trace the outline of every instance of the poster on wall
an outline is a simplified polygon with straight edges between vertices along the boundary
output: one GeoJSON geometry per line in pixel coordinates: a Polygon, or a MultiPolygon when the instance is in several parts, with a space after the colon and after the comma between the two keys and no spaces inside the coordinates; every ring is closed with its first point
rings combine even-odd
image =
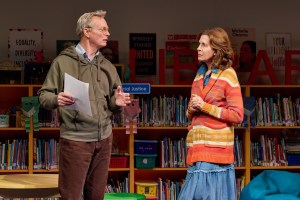
{"type": "Polygon", "coordinates": [[[154,33],[130,33],[129,39],[130,43],[130,49],[134,49],[136,54],[135,59],[135,75],[156,75],[156,34],[154,33]]]}
{"type": "Polygon", "coordinates": [[[9,29],[9,35],[8,46],[9,54],[8,56],[10,60],[16,64],[21,66],[24,67],[26,62],[31,62],[35,60],[37,54],[39,55],[43,52],[42,43],[43,37],[43,33],[41,30],[35,29],[9,29]]]}
{"type": "Polygon", "coordinates": [[[255,28],[246,28],[236,27],[234,28],[225,28],[229,36],[232,43],[232,47],[234,51],[235,55],[233,63],[233,67],[238,71],[246,72],[250,72],[255,62],[256,58],[256,32],[255,28]]]}
{"type": "Polygon", "coordinates": [[[285,66],[285,51],[290,49],[291,47],[291,33],[266,33],[266,50],[274,70],[284,70],[285,66]]]}
{"type": "MultiPolygon", "coordinates": [[[[199,43],[197,39],[198,39],[196,34],[168,34],[167,40],[165,44],[166,54],[166,68],[174,68],[174,51],[179,50],[188,50],[197,52],[198,43],[199,43]]],[[[196,59],[192,56],[187,54],[183,54],[180,59],[184,64],[190,64],[194,63],[194,59],[196,59]]]]}
{"type": "Polygon", "coordinates": [[[168,34],[167,39],[165,43],[165,56],[166,74],[168,74],[164,81],[168,84],[191,84],[199,67],[198,64],[197,48],[199,44],[199,39],[197,34],[168,34]]]}

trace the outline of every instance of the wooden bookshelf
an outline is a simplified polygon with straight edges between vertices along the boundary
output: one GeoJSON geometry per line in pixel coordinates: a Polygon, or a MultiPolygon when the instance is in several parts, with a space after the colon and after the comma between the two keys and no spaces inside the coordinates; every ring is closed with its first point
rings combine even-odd
{"type": "MultiPolygon", "coordinates": [[[[113,133],[118,144],[120,152],[129,154],[128,166],[124,168],[113,168],[109,169],[109,178],[121,177],[125,176],[129,178],[129,192],[135,192],[135,182],[141,180],[156,180],[160,178],[172,180],[180,180],[185,178],[186,172],[186,167],[180,167],[176,168],[160,167],[159,160],[160,155],[158,151],[156,164],[154,168],[146,169],[140,169],[135,167],[135,157],[134,140],[160,140],[164,137],[169,137],[173,139],[185,138],[187,134],[187,126],[138,126],[137,130],[137,134],[133,134],[133,123],[130,121],[130,134],[126,134],[126,127],[117,127],[113,128],[113,133]]],[[[243,148],[244,166],[235,167],[236,173],[236,177],[245,177],[245,184],[248,184],[254,176],[265,170],[272,169],[300,172],[300,166],[254,166],[251,162],[251,142],[262,134],[273,136],[279,136],[283,130],[300,130],[300,125],[295,126],[273,126],[239,127],[235,128],[235,133],[242,140],[243,148]]],[[[54,128],[46,127],[40,128],[38,132],[33,131],[32,120],[31,125],[30,132],[26,132],[25,128],[21,127],[10,127],[0,128],[1,142],[7,139],[26,139],[28,142],[28,165],[27,169],[14,169],[8,170],[4,169],[0,169],[0,174],[23,174],[46,173],[58,173],[58,169],[34,169],[33,156],[34,138],[59,138],[59,127],[54,128]]],[[[0,85],[0,110],[8,110],[13,106],[20,106],[22,96],[35,96],[41,85],[0,85]]],[[[300,86],[290,85],[251,85],[247,86],[242,86],[242,93],[244,96],[267,97],[273,96],[279,93],[283,96],[294,96],[299,94],[300,86]]],[[[135,95],[134,98],[168,96],[173,96],[182,95],[188,97],[190,96],[190,85],[151,85],[151,94],[147,95],[135,95]]]]}

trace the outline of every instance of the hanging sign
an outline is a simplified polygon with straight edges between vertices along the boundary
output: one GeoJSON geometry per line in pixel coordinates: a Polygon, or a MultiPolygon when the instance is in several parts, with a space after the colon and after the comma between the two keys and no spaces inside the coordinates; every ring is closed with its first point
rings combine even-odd
{"type": "Polygon", "coordinates": [[[150,88],[151,88],[149,83],[123,83],[122,86],[123,92],[129,93],[132,94],[150,94],[150,88]]]}

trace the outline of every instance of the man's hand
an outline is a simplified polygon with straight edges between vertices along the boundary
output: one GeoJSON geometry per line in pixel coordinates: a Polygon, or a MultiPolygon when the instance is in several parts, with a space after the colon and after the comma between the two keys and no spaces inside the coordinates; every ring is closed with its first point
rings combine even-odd
{"type": "Polygon", "coordinates": [[[58,95],[57,100],[59,106],[64,106],[71,105],[75,103],[75,101],[72,96],[68,93],[64,92],[60,92],[58,95]]]}
{"type": "Polygon", "coordinates": [[[130,94],[128,93],[123,93],[122,88],[121,86],[118,86],[116,92],[115,90],[116,105],[121,106],[125,106],[130,103],[131,103],[130,96],[130,94]]]}

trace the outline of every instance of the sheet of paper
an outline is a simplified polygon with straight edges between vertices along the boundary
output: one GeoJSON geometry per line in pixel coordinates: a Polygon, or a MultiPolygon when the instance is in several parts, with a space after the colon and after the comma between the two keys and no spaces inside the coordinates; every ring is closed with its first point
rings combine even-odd
{"type": "Polygon", "coordinates": [[[64,87],[64,92],[66,92],[70,93],[75,100],[75,103],[72,105],[66,106],[67,109],[71,109],[79,111],[84,113],[90,116],[92,116],[92,114],[89,97],[89,84],[81,81],[77,79],[66,73],[65,72],[64,87]]]}

